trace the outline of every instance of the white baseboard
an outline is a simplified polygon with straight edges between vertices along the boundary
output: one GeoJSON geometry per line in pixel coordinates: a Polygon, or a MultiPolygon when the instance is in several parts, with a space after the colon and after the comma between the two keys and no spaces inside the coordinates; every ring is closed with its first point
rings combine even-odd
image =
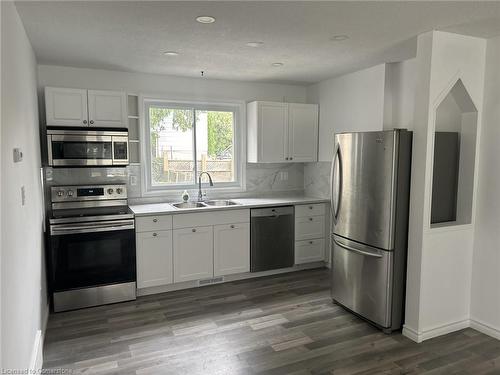
{"type": "Polygon", "coordinates": [[[49,306],[48,304],[42,309],[41,316],[41,329],[37,331],[34,342],[30,362],[30,371],[38,373],[43,367],[43,349],[45,334],[47,326],[49,315],[49,306]]]}
{"type": "Polygon", "coordinates": [[[443,335],[463,329],[470,327],[470,319],[464,319],[459,321],[458,321],[434,327],[422,331],[418,331],[404,324],[403,331],[403,335],[408,338],[418,343],[439,336],[443,335]]]}
{"type": "Polygon", "coordinates": [[[470,323],[470,327],[480,332],[497,339],[500,340],[500,329],[492,326],[484,322],[474,318],[471,318],[470,323]]]}
{"type": "Polygon", "coordinates": [[[33,373],[38,373],[38,371],[42,369],[43,365],[43,339],[42,330],[38,330],[36,333],[30,363],[30,371],[33,371],[33,373]]]}
{"type": "Polygon", "coordinates": [[[402,331],[403,336],[404,336],[415,342],[419,343],[422,341],[420,335],[419,337],[419,333],[415,330],[406,325],[404,325],[402,331]]]}

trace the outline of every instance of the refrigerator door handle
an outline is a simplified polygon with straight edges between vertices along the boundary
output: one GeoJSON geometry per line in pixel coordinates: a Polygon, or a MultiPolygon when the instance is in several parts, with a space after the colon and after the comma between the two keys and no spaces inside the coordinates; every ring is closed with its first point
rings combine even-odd
{"type": "Polygon", "coordinates": [[[342,157],[340,148],[340,144],[337,144],[332,163],[331,172],[331,200],[332,214],[334,223],[338,222],[337,221],[340,209],[340,200],[342,193],[343,176],[342,165],[342,157]],[[336,170],[335,166],[336,162],[336,158],[338,161],[337,165],[338,171],[338,183],[337,196],[334,200],[334,178],[336,170]]]}
{"type": "Polygon", "coordinates": [[[373,257],[378,258],[382,258],[381,254],[377,252],[369,250],[363,250],[346,244],[341,242],[337,239],[335,235],[333,235],[333,240],[335,244],[347,250],[355,252],[361,255],[373,257]]]}

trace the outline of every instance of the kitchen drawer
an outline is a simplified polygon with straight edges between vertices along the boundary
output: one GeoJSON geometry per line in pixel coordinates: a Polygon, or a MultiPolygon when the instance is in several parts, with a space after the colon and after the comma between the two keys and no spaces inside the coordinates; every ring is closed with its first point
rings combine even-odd
{"type": "Polygon", "coordinates": [[[168,230],[172,229],[172,215],[158,215],[154,216],[137,217],[135,218],[136,228],[136,233],[144,232],[157,231],[168,230]]]}
{"type": "Polygon", "coordinates": [[[325,249],[325,244],[324,239],[316,239],[312,240],[295,241],[295,264],[300,264],[320,261],[324,261],[325,249]]]}
{"type": "Polygon", "coordinates": [[[295,208],[295,218],[313,216],[318,216],[325,215],[325,206],[326,206],[323,202],[318,204],[296,205],[295,208]]]}
{"type": "Polygon", "coordinates": [[[295,218],[295,241],[306,240],[311,239],[324,238],[325,232],[325,220],[324,216],[311,216],[307,217],[301,217],[295,218]]]}
{"type": "Polygon", "coordinates": [[[228,210],[190,213],[174,215],[173,222],[173,228],[175,229],[196,227],[199,226],[208,226],[224,224],[229,224],[249,222],[250,220],[250,209],[230,209],[228,210]]]}

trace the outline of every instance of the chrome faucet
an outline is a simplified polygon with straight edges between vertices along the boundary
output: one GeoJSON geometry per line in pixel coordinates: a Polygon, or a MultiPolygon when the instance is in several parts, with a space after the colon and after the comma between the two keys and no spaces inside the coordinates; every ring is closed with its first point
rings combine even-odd
{"type": "Polygon", "coordinates": [[[204,200],[203,197],[202,189],[201,184],[202,183],[201,180],[203,174],[206,174],[208,177],[210,186],[213,186],[213,182],[211,177],[209,173],[207,172],[203,172],[199,174],[198,182],[199,188],[198,197],[198,201],[201,202],[204,200]]]}

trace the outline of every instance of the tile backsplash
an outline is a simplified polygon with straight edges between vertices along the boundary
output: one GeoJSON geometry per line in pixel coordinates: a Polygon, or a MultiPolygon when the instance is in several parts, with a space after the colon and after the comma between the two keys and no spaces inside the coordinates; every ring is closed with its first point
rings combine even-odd
{"type": "MultiPolygon", "coordinates": [[[[46,167],[47,186],[69,185],[100,184],[127,183],[129,201],[134,204],[167,201],[171,201],[173,196],[149,197],[141,197],[141,182],[142,174],[140,165],[131,165],[124,168],[56,168],[46,167]]],[[[247,164],[246,171],[246,191],[237,193],[230,193],[231,197],[237,197],[276,194],[281,192],[294,193],[302,193],[304,189],[304,165],[299,163],[263,164],[247,164]]],[[[191,197],[196,197],[196,190],[190,191],[191,197]]]]}
{"type": "Polygon", "coordinates": [[[330,198],[330,184],[331,162],[319,162],[315,163],[306,163],[304,166],[304,191],[306,195],[311,196],[323,198],[330,198]]]}

